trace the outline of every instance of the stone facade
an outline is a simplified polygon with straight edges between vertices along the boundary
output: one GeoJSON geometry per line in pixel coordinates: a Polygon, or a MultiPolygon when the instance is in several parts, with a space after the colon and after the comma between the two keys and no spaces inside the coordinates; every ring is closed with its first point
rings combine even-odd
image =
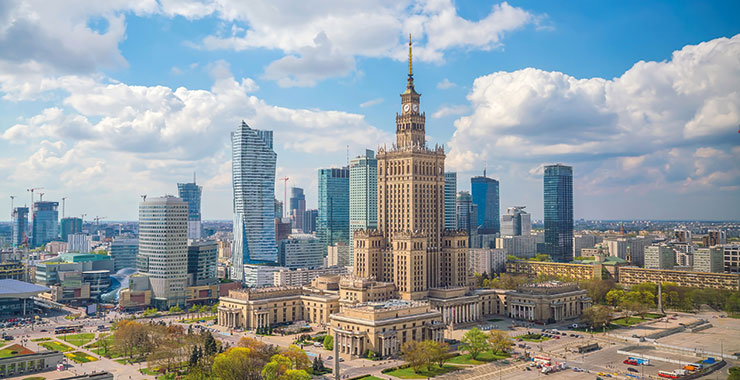
{"type": "Polygon", "coordinates": [[[61,364],[64,359],[63,353],[56,351],[43,351],[35,353],[0,358],[0,378],[10,377],[55,370],[58,364],[61,364]]]}
{"type": "Polygon", "coordinates": [[[532,321],[551,323],[579,317],[583,310],[591,306],[592,301],[585,290],[580,289],[576,283],[563,283],[555,281],[541,283],[529,284],[521,286],[516,290],[507,293],[508,308],[507,317],[532,321]]]}
{"type": "Polygon", "coordinates": [[[381,357],[394,357],[398,355],[403,344],[410,341],[422,341],[427,340],[442,341],[444,326],[441,321],[441,314],[426,302],[415,301],[389,300],[391,301],[366,303],[342,309],[342,312],[331,316],[332,333],[340,354],[348,355],[353,358],[365,356],[369,349],[381,357]]]}
{"type": "Polygon", "coordinates": [[[626,285],[633,285],[645,282],[674,282],[680,286],[703,288],[708,288],[734,290],[740,290],[740,275],[736,274],[695,272],[690,271],[668,270],[640,268],[634,267],[624,267],[619,269],[619,283],[626,285]]]}
{"type": "Polygon", "coordinates": [[[572,279],[585,279],[600,278],[601,266],[588,264],[575,264],[551,262],[519,261],[509,261],[506,266],[508,273],[519,274],[523,274],[532,277],[536,277],[540,275],[558,277],[566,277],[572,279]]]}

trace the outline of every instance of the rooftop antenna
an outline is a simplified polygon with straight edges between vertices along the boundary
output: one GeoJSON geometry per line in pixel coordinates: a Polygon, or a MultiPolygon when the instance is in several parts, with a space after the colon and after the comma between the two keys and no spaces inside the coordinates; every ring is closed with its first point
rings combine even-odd
{"type": "Polygon", "coordinates": [[[486,177],[487,165],[487,161],[484,161],[484,166],[483,177],[486,177]]]}
{"type": "Polygon", "coordinates": [[[14,208],[14,200],[16,196],[12,195],[10,195],[11,203],[11,214],[14,208]]]}
{"type": "Polygon", "coordinates": [[[40,197],[39,202],[43,202],[43,195],[46,193],[40,192],[39,191],[39,195],[40,197]]]}

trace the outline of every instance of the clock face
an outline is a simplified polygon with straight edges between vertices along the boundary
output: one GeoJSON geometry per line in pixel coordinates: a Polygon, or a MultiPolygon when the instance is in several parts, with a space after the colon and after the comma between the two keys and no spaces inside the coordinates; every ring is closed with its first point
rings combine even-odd
{"type": "Polygon", "coordinates": [[[409,104],[405,104],[403,109],[404,109],[405,112],[408,112],[410,107],[409,104]]]}
{"type": "Polygon", "coordinates": [[[418,111],[418,107],[419,108],[417,104],[414,104],[413,107],[413,109],[415,112],[418,111]]]}

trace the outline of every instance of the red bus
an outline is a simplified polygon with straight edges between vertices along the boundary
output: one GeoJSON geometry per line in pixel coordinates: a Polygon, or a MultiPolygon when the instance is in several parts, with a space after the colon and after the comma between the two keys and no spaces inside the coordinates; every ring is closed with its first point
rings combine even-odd
{"type": "Polygon", "coordinates": [[[658,376],[660,377],[673,379],[677,379],[679,376],[674,372],[662,371],[658,371],[658,376]]]}

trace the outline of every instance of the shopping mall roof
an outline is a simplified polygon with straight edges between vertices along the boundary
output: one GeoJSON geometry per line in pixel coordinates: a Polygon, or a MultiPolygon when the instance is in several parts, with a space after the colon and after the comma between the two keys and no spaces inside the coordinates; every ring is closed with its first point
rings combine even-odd
{"type": "Polygon", "coordinates": [[[13,279],[0,279],[0,298],[28,298],[49,290],[49,288],[13,279]]]}

